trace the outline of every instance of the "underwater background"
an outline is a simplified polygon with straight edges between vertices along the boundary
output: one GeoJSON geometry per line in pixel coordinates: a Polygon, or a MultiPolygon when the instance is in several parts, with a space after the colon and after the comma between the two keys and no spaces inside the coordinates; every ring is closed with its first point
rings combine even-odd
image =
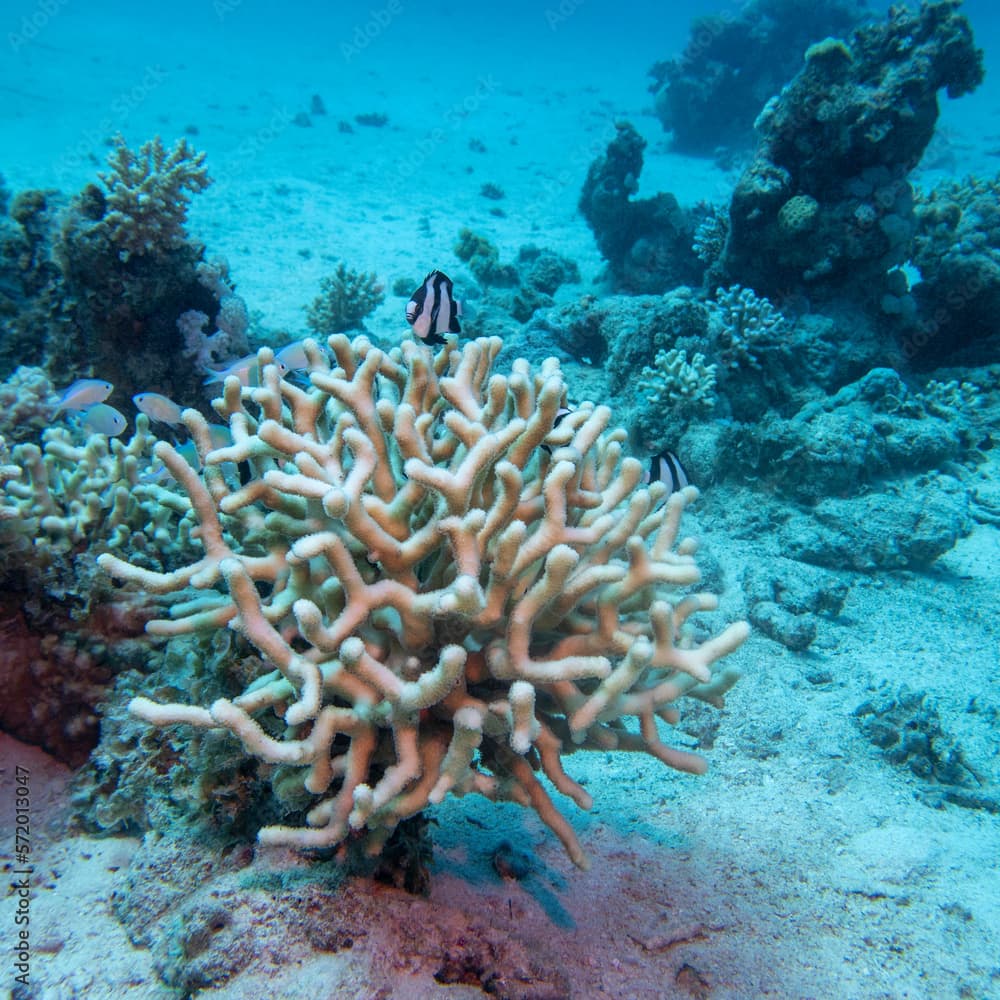
{"type": "MultiPolygon", "coordinates": [[[[987,2],[565,0],[482,5],[379,0],[336,5],[187,0],[169,7],[74,0],[7,0],[0,12],[0,854],[9,888],[0,904],[5,943],[0,998],[1000,998],[1000,9],[987,2]],[[599,405],[610,407],[613,456],[633,455],[665,505],[678,490],[697,547],[677,544],[677,561],[695,556],[701,583],[717,598],[676,633],[678,649],[703,649],[728,634],[727,656],[708,684],[649,720],[670,748],[708,761],[707,774],[671,756],[613,696],[586,737],[540,693],[536,721],[498,675],[482,685],[501,701],[501,749],[490,749],[490,726],[454,791],[399,823],[393,817],[370,844],[361,823],[319,852],[259,844],[259,830],[307,825],[301,768],[279,766],[215,722],[156,721],[159,707],[233,700],[275,668],[262,641],[226,626],[221,582],[207,605],[185,611],[179,584],[165,599],[143,584],[202,558],[191,489],[156,439],[234,495],[260,471],[218,399],[228,374],[229,416],[287,382],[286,402],[331,366],[303,338],[330,343],[337,365],[359,353],[499,337],[492,366],[510,373],[516,358],[566,381],[557,407],[539,388],[529,413],[548,423],[524,476],[546,470],[599,405]],[[177,614],[218,614],[209,628],[168,638],[145,632],[168,602],[177,614]],[[548,790],[570,832],[513,786],[535,789],[507,758],[506,738],[548,790]],[[516,750],[518,733],[557,733],[569,781],[555,780],[538,747],[516,750]]],[[[274,549],[253,517],[225,524],[228,543],[261,559],[274,549]]],[[[411,712],[425,745],[444,727],[439,703],[411,712]]],[[[265,736],[308,739],[314,720],[284,730],[279,696],[265,736]]],[[[388,565],[359,543],[352,558],[369,583],[388,565]]],[[[386,777],[397,730],[375,755],[371,779],[386,777]]],[[[300,655],[309,643],[285,621],[283,645],[300,655]]],[[[678,675],[650,672],[634,691],[678,675]]],[[[281,596],[256,579],[264,606],[281,596]]]]}

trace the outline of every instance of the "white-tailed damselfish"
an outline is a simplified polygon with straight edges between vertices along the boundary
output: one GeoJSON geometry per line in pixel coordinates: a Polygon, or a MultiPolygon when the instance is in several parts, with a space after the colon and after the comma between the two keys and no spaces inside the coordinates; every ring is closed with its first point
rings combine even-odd
{"type": "Polygon", "coordinates": [[[665,451],[650,458],[648,467],[644,477],[644,483],[659,481],[664,483],[672,493],[679,491],[689,484],[689,478],[677,455],[669,451],[665,451]]]}
{"type": "Polygon", "coordinates": [[[461,333],[459,318],[461,314],[461,303],[454,299],[452,280],[440,270],[434,270],[427,275],[423,282],[414,292],[406,307],[406,318],[413,330],[414,335],[429,345],[442,345],[446,343],[443,333],[461,333]]]}

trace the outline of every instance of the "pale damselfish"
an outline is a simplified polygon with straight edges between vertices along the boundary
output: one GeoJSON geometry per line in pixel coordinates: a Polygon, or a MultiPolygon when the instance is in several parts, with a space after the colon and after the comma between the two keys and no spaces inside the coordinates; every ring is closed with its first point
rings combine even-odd
{"type": "Polygon", "coordinates": [[[115,408],[103,402],[98,402],[86,408],[81,414],[82,418],[81,425],[85,432],[89,434],[98,434],[111,437],[120,435],[127,428],[127,421],[123,414],[115,408]]]}
{"type": "Polygon", "coordinates": [[[61,393],[55,412],[66,410],[83,410],[95,404],[103,402],[113,392],[113,385],[109,381],[95,378],[84,378],[76,381],[61,393]]]}
{"type": "Polygon", "coordinates": [[[442,345],[446,343],[443,333],[461,333],[459,318],[461,314],[461,303],[454,298],[452,280],[440,270],[434,270],[427,275],[423,282],[414,292],[406,307],[406,319],[413,329],[414,335],[429,345],[442,345]]]}

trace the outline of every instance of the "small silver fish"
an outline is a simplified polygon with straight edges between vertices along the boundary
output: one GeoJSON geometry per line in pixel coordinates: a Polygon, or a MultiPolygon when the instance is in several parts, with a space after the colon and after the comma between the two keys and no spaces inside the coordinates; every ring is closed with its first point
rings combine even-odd
{"type": "Polygon", "coordinates": [[[413,330],[414,335],[429,345],[442,345],[446,343],[443,333],[460,333],[461,303],[454,298],[452,280],[440,270],[434,270],[427,275],[423,282],[414,292],[406,307],[406,318],[413,330]]]}
{"type": "Polygon", "coordinates": [[[663,482],[669,489],[671,494],[677,492],[689,484],[689,478],[677,455],[669,451],[665,451],[657,455],[652,456],[648,468],[644,474],[643,480],[645,484],[655,481],[663,482]]]}
{"type": "Polygon", "coordinates": [[[93,378],[84,378],[76,381],[66,389],[62,393],[55,411],[57,413],[63,410],[83,410],[94,404],[101,403],[113,392],[113,384],[105,380],[93,378]]]}
{"type": "MultiPolygon", "coordinates": [[[[228,425],[218,424],[208,424],[209,437],[212,450],[228,447],[233,444],[232,434],[228,425]]],[[[194,441],[190,439],[181,444],[174,443],[175,450],[197,471],[203,467],[194,441]]]]}
{"type": "MultiPolygon", "coordinates": [[[[181,443],[174,442],[173,446],[176,452],[196,471],[200,471],[202,467],[201,459],[194,441],[189,439],[181,443]]],[[[227,425],[215,424],[208,424],[209,434],[212,450],[230,446],[233,442],[231,431],[227,425]]],[[[148,472],[146,481],[159,482],[168,477],[173,478],[164,466],[160,464],[148,472]]],[[[222,463],[221,467],[225,473],[235,473],[236,466],[232,463],[222,463]]]]}
{"type": "Polygon", "coordinates": [[[200,458],[194,440],[189,440],[173,446],[180,456],[196,471],[200,471],[202,466],[200,458]]]}
{"type": "Polygon", "coordinates": [[[83,411],[82,427],[88,432],[112,437],[117,436],[123,432],[127,426],[127,421],[123,414],[113,407],[100,401],[83,411]]]}
{"type": "Polygon", "coordinates": [[[138,410],[148,416],[151,420],[160,422],[173,427],[177,426],[182,422],[181,418],[182,408],[177,404],[164,395],[154,392],[144,392],[133,395],[132,399],[138,410]]]}
{"type": "MultiPolygon", "coordinates": [[[[202,465],[194,441],[190,439],[182,443],[174,443],[173,446],[176,452],[196,471],[201,471],[202,465]]],[[[161,483],[173,477],[164,464],[158,462],[155,466],[151,466],[140,478],[141,482],[161,483]]]]}
{"type": "Polygon", "coordinates": [[[233,440],[232,433],[228,425],[220,424],[208,424],[210,438],[213,450],[228,447],[233,444],[233,440]]]}
{"type": "MultiPolygon", "coordinates": [[[[254,353],[234,361],[227,367],[220,369],[214,369],[204,365],[204,369],[209,376],[203,381],[206,385],[224,381],[231,376],[237,377],[243,386],[259,386],[259,373],[258,354],[254,353]]],[[[282,375],[287,371],[287,366],[276,359],[275,361],[282,375]]]]}
{"type": "Polygon", "coordinates": [[[300,371],[309,367],[309,361],[303,345],[306,337],[287,344],[275,352],[275,359],[279,364],[283,364],[288,371],[300,371]]]}

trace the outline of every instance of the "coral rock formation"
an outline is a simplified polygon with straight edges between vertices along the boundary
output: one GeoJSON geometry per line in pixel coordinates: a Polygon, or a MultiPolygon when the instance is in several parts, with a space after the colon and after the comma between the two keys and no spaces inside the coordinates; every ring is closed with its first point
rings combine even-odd
{"type": "Polygon", "coordinates": [[[924,3],[916,13],[902,6],[892,7],[887,21],[859,28],[847,43],[830,38],[809,48],[803,70],[762,112],[756,124],[761,139],[754,160],[737,184],[730,206],[731,228],[724,264],[729,280],[752,287],[761,294],[775,295],[808,286],[811,294],[849,290],[865,302],[881,294],[887,272],[906,259],[914,230],[913,194],[907,177],[929,144],[939,113],[938,92],[944,88],[953,99],[974,90],[983,79],[982,52],[974,47],[971,29],[956,0],[924,3]]]}
{"type": "Polygon", "coordinates": [[[865,0],[750,0],[735,16],[728,9],[693,20],[690,38],[680,57],[656,63],[650,70],[657,114],[678,150],[699,154],[715,154],[721,147],[738,148],[753,145],[753,123],[766,101],[796,74],[807,46],[827,36],[844,36],[871,13],[865,0]]]}
{"type": "Polygon", "coordinates": [[[661,293],[683,284],[699,285],[704,267],[693,248],[697,219],[681,208],[673,195],[661,192],[650,198],[634,198],[643,164],[643,152],[646,142],[628,122],[616,125],[616,135],[603,154],[589,168],[579,200],[579,209],[595,234],[598,246],[620,290],[636,293],[661,293]]]}

